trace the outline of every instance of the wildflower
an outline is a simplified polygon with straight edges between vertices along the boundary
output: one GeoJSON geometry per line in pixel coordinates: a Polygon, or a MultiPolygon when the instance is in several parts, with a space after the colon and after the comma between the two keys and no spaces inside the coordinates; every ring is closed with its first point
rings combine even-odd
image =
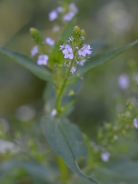
{"type": "Polygon", "coordinates": [[[64,54],[64,58],[74,59],[73,58],[74,56],[72,48],[70,46],[66,45],[64,50],[61,52],[64,54]]]}
{"type": "Polygon", "coordinates": [[[60,45],[60,49],[58,50],[62,50],[66,47],[64,45],[60,45]]]}
{"type": "Polygon", "coordinates": [[[80,63],[80,66],[84,66],[84,65],[86,61],[87,60],[84,60],[80,61],[79,65],[80,63]]]}
{"type": "Polygon", "coordinates": [[[48,37],[45,39],[45,40],[48,45],[53,46],[54,46],[55,42],[54,40],[48,37]]]}
{"type": "Polygon", "coordinates": [[[57,112],[56,108],[55,110],[54,108],[51,113],[51,116],[56,116],[57,112]]]}
{"type": "Polygon", "coordinates": [[[68,44],[66,44],[65,47],[65,49],[68,49],[72,47],[68,44]]]}
{"type": "Polygon", "coordinates": [[[133,121],[133,124],[136,129],[138,129],[138,121],[136,117],[133,121]]]}
{"type": "Polygon", "coordinates": [[[58,50],[62,50],[66,49],[71,48],[71,46],[67,44],[65,45],[60,45],[60,49],[58,50]]]}
{"type": "Polygon", "coordinates": [[[70,71],[73,75],[76,71],[76,67],[73,66],[70,71]]]}
{"type": "Polygon", "coordinates": [[[105,152],[101,154],[101,158],[104,162],[108,162],[110,157],[110,153],[109,152],[105,152]]]}
{"type": "Polygon", "coordinates": [[[89,49],[91,49],[90,45],[85,45],[79,50],[78,51],[79,56],[86,56],[88,54],[89,55],[93,52],[89,49]]]}
{"type": "Polygon", "coordinates": [[[71,21],[75,14],[73,12],[69,12],[67,13],[63,16],[62,20],[66,22],[67,21],[71,21]]]}
{"type": "Polygon", "coordinates": [[[44,54],[45,55],[41,55],[38,57],[37,64],[40,65],[47,65],[47,64],[49,57],[48,56],[44,54]]]}
{"type": "Polygon", "coordinates": [[[128,75],[124,74],[123,74],[119,76],[118,80],[118,84],[120,88],[125,89],[129,88],[130,82],[128,75]]]}
{"type": "Polygon", "coordinates": [[[78,9],[75,4],[76,3],[71,3],[69,6],[70,11],[74,13],[74,14],[78,13],[78,9]]]}
{"type": "MultiPolygon", "coordinates": [[[[90,45],[84,45],[86,53],[89,55],[92,53],[90,45]]],[[[86,39],[84,37],[81,38],[86,39]]]]}
{"type": "Polygon", "coordinates": [[[39,50],[38,51],[38,46],[34,46],[31,51],[31,55],[32,57],[36,55],[37,54],[39,50]]]}
{"type": "Polygon", "coordinates": [[[57,10],[54,10],[50,12],[49,15],[49,20],[52,21],[56,19],[58,15],[56,11],[57,10]]]}
{"type": "Polygon", "coordinates": [[[86,56],[86,53],[84,48],[81,48],[78,52],[79,56],[86,56]]]}
{"type": "Polygon", "coordinates": [[[57,11],[58,13],[62,13],[63,11],[63,9],[60,5],[58,8],[57,6],[57,11]]]}

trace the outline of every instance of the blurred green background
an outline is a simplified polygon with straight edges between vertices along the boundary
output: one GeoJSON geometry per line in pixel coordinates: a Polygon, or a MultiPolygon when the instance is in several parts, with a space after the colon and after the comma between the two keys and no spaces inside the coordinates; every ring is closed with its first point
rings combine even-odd
{"type": "MultiPolygon", "coordinates": [[[[115,116],[117,100],[122,96],[122,100],[123,104],[132,95],[131,90],[124,91],[119,89],[118,84],[118,76],[123,73],[127,73],[129,76],[131,63],[135,63],[135,69],[137,72],[137,58],[138,54],[137,49],[137,45],[134,48],[110,62],[105,64],[104,65],[93,70],[84,79],[84,86],[77,98],[77,103],[75,108],[70,117],[73,121],[79,125],[82,130],[94,138],[96,128],[105,121],[113,121],[115,116]]],[[[87,1],[81,0],[76,0],[75,2],[79,9],[77,25],[86,30],[87,36],[87,43],[96,43],[96,42],[105,44],[104,50],[98,50],[100,52],[109,50],[136,40],[138,36],[138,26],[137,22],[138,12],[138,0],[88,0],[87,1]]],[[[29,34],[30,27],[35,27],[41,31],[46,36],[51,36],[52,23],[48,19],[48,13],[58,5],[58,0],[0,0],[0,45],[25,54],[30,56],[30,51],[34,43],[33,42],[29,34]]],[[[29,117],[39,116],[43,114],[43,104],[42,95],[45,88],[45,82],[40,80],[27,70],[15,63],[7,57],[1,54],[0,55],[0,117],[8,120],[13,116],[21,118],[21,116],[27,116],[26,112],[28,112],[28,118],[29,117]],[[27,109],[22,109],[20,108],[25,105],[27,109]],[[33,113],[30,116],[29,113],[33,113]]],[[[11,120],[9,125],[12,125],[11,120]]]]}

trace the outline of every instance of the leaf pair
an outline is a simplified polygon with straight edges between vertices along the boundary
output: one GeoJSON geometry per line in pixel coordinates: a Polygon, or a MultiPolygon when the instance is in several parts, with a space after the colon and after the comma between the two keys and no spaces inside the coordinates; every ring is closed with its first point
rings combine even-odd
{"type": "MultiPolygon", "coordinates": [[[[53,79],[52,74],[49,70],[42,66],[37,65],[33,60],[22,54],[15,52],[9,50],[5,48],[0,48],[0,52],[6,55],[14,60],[18,63],[23,66],[29,70],[34,74],[41,79],[46,81],[53,82],[53,79]]],[[[113,51],[112,51],[91,57],[91,58],[88,62],[87,61],[83,67],[79,67],[77,74],[83,74],[100,65],[104,64],[104,63],[113,59],[124,52],[132,47],[138,43],[138,40],[135,41],[131,43],[121,47],[113,51]]]]}

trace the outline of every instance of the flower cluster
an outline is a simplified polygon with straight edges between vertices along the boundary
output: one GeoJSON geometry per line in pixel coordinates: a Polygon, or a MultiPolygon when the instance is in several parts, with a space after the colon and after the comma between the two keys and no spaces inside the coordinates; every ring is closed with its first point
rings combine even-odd
{"type": "Polygon", "coordinates": [[[79,56],[86,56],[87,54],[90,55],[92,53],[90,45],[86,45],[86,44],[79,50],[78,51],[79,56]]]}
{"type": "Polygon", "coordinates": [[[74,58],[74,64],[73,62],[74,66],[71,68],[70,72],[74,74],[75,73],[77,69],[76,67],[77,65],[84,66],[84,65],[88,58],[92,53],[90,45],[88,45],[84,44],[79,50],[79,47],[75,47],[75,49],[72,49],[74,48],[70,46],[72,45],[66,44],[64,45],[60,45],[60,50],[61,50],[63,54],[65,59],[73,60],[74,58]]]}
{"type": "Polygon", "coordinates": [[[57,19],[60,14],[62,15],[62,21],[64,22],[71,21],[74,16],[78,13],[78,10],[75,4],[74,3],[70,3],[68,7],[68,8],[63,7],[65,6],[60,6],[56,8],[57,9],[51,11],[49,14],[49,20],[51,21],[55,21],[53,20],[57,19]]]}
{"type": "Polygon", "coordinates": [[[55,41],[49,37],[46,37],[44,42],[41,43],[41,46],[39,44],[39,48],[38,46],[34,46],[31,51],[31,56],[33,57],[37,55],[38,55],[37,64],[40,65],[47,65],[48,63],[49,58],[47,54],[40,54],[39,56],[39,51],[41,51],[41,47],[43,45],[44,46],[46,44],[50,46],[51,47],[53,47],[55,45],[55,41]]]}

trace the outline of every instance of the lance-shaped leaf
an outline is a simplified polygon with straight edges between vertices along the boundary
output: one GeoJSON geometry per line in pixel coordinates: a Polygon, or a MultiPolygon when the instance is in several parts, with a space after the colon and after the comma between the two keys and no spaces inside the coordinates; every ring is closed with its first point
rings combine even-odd
{"type": "Polygon", "coordinates": [[[95,177],[90,177],[82,173],[77,164],[77,159],[81,157],[84,158],[86,158],[87,154],[87,148],[84,141],[81,131],[77,128],[77,126],[71,123],[70,122],[68,119],[64,118],[44,117],[43,116],[42,123],[42,128],[47,140],[56,153],[61,157],[62,157],[65,162],[71,170],[81,176],[90,181],[91,181],[92,184],[97,183],[95,177]]]}
{"type": "Polygon", "coordinates": [[[26,56],[17,52],[9,50],[5,48],[0,48],[0,52],[6,55],[16,61],[16,62],[29,70],[34,74],[41,79],[47,81],[45,80],[52,82],[52,76],[51,72],[47,70],[47,69],[42,66],[37,65],[33,60],[26,56]]]}
{"type": "Polygon", "coordinates": [[[17,168],[21,168],[25,170],[26,170],[26,171],[31,177],[36,184],[45,183],[50,184],[51,182],[50,180],[51,172],[44,167],[38,163],[30,161],[26,162],[22,162],[17,160],[11,160],[6,162],[5,162],[1,164],[0,165],[0,181],[1,181],[5,178],[6,178],[11,169],[17,168]]]}
{"type": "Polygon", "coordinates": [[[98,42],[96,43],[91,43],[90,45],[92,49],[93,54],[95,54],[95,52],[96,52],[108,44],[104,43],[100,42],[102,43],[98,42]]]}
{"type": "Polygon", "coordinates": [[[112,59],[113,59],[124,52],[138,43],[138,40],[135,41],[131,43],[121,47],[115,50],[105,53],[97,55],[94,56],[89,59],[89,61],[87,61],[83,67],[79,67],[78,71],[76,72],[79,74],[83,74],[87,72],[93,68],[97,67],[97,66],[101,65],[106,62],[111,60],[112,59]]]}

